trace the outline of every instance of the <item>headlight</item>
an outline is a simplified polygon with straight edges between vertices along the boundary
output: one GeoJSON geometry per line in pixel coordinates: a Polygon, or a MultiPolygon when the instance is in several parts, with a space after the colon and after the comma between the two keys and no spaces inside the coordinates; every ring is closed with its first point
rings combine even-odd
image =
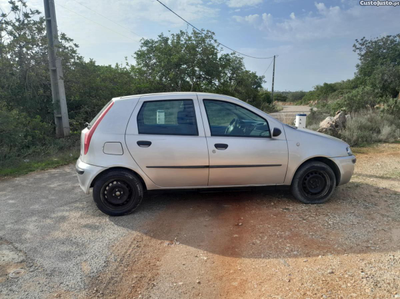
{"type": "Polygon", "coordinates": [[[350,148],[351,147],[346,147],[347,154],[350,156],[354,155],[353,154],[350,148]]]}

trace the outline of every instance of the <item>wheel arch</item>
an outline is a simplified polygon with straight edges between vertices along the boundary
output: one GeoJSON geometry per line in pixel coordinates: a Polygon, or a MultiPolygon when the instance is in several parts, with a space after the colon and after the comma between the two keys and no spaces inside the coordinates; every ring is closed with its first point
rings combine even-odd
{"type": "Polygon", "coordinates": [[[136,172],[129,168],[123,167],[110,167],[112,168],[108,168],[97,174],[96,176],[92,181],[90,185],[90,188],[94,187],[94,185],[98,179],[110,172],[113,171],[126,171],[131,173],[137,177],[140,180],[145,192],[147,189],[147,187],[145,182],[141,176],[136,172]]]}
{"type": "Polygon", "coordinates": [[[338,186],[340,182],[341,176],[340,170],[336,163],[330,159],[325,157],[314,157],[307,160],[306,160],[301,164],[298,167],[294,173],[293,177],[295,177],[295,176],[301,167],[306,163],[307,163],[311,161],[316,161],[321,162],[329,166],[333,171],[335,175],[336,181],[336,186],[338,186]]]}

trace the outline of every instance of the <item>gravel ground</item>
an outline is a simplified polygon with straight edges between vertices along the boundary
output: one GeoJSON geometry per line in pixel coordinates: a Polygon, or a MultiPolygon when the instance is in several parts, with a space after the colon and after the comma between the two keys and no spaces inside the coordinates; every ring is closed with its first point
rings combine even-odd
{"type": "Polygon", "coordinates": [[[355,176],[349,184],[340,187],[328,204],[312,206],[300,204],[286,191],[255,190],[244,192],[215,192],[201,193],[191,192],[150,194],[137,212],[131,215],[115,218],[104,215],[95,206],[90,195],[83,194],[77,183],[73,165],[27,175],[19,178],[0,181],[0,297],[9,298],[238,298],[400,298],[400,144],[395,144],[366,149],[359,152],[355,176]]]}

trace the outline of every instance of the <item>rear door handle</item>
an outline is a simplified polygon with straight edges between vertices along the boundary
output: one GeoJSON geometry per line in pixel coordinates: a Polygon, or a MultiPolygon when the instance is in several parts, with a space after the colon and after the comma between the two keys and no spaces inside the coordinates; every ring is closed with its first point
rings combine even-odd
{"type": "Polygon", "coordinates": [[[144,148],[150,147],[152,143],[153,142],[147,141],[137,141],[138,146],[144,148]]]}
{"type": "Polygon", "coordinates": [[[218,143],[217,143],[214,145],[216,149],[220,150],[224,150],[228,148],[228,144],[218,143]]]}

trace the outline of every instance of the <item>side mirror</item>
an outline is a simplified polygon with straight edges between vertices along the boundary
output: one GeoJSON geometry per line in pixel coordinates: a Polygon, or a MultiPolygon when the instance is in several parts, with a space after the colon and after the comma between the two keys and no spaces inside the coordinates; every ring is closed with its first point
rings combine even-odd
{"type": "Polygon", "coordinates": [[[278,128],[274,128],[273,130],[272,137],[277,137],[281,135],[281,130],[278,128]]]}

